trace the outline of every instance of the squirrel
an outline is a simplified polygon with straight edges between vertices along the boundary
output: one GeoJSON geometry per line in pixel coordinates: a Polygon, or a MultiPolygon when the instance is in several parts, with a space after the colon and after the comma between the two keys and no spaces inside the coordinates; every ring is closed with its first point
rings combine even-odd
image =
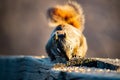
{"type": "Polygon", "coordinates": [[[55,27],[55,28],[52,33],[49,40],[48,41],[46,45],[46,51],[51,60],[51,61],[64,62],[69,60],[75,57],[77,57],[84,58],[86,54],[88,46],[87,48],[87,42],[85,36],[83,34],[85,20],[82,7],[77,3],[75,2],[70,1],[65,4],[63,5],[57,5],[53,7],[48,9],[47,13],[47,17],[49,21],[49,25],[55,27]]]}

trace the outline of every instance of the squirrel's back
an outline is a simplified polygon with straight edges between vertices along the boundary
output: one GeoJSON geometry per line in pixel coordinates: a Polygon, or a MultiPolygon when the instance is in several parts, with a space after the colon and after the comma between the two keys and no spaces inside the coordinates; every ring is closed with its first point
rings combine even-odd
{"type": "Polygon", "coordinates": [[[67,4],[61,5],[57,5],[54,7],[49,9],[47,13],[48,15],[48,17],[50,21],[50,26],[55,26],[68,24],[71,25],[76,28],[81,30],[82,32],[84,28],[84,24],[85,20],[84,22],[84,16],[83,11],[80,5],[79,5],[75,2],[70,2],[72,1],[68,2],[67,4]]]}

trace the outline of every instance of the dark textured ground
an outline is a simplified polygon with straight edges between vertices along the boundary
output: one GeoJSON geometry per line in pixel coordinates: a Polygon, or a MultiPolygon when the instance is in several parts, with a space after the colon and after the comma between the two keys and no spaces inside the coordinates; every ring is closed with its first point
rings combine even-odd
{"type": "Polygon", "coordinates": [[[49,58],[45,58],[44,56],[37,57],[29,56],[9,56],[11,57],[5,56],[1,56],[0,59],[0,80],[97,80],[120,80],[120,72],[119,68],[120,64],[120,59],[96,58],[91,58],[95,60],[96,61],[92,63],[94,64],[86,65],[86,64],[82,66],[79,65],[75,66],[76,65],[70,66],[58,66],[62,64],[56,64],[58,65],[57,68],[55,63],[50,62],[49,58]],[[93,66],[90,66],[91,65],[93,66]]]}

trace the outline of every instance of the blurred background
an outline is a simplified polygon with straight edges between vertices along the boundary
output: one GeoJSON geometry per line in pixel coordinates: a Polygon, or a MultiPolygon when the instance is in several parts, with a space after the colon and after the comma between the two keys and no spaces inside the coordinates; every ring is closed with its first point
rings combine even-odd
{"type": "MultiPolygon", "coordinates": [[[[50,34],[54,28],[52,28],[48,27],[48,23],[46,17],[46,12],[48,8],[57,4],[62,4],[68,1],[66,0],[0,0],[0,55],[47,55],[45,51],[45,45],[50,36],[50,34]]],[[[81,4],[84,10],[86,20],[84,33],[87,39],[89,49],[88,47],[87,57],[103,57],[116,58],[120,58],[120,10],[120,0],[74,0],[81,4]]]]}

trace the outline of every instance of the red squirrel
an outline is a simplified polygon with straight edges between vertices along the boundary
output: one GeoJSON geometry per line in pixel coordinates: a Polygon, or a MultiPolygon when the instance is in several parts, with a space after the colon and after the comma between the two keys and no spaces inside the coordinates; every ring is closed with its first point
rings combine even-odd
{"type": "Polygon", "coordinates": [[[87,50],[87,44],[85,36],[83,35],[84,25],[85,21],[82,7],[77,3],[75,2],[71,2],[71,1],[63,5],[57,5],[53,7],[48,9],[47,13],[48,21],[49,19],[49,24],[50,26],[54,26],[55,28],[52,33],[49,40],[48,41],[46,45],[46,51],[48,55],[52,61],[57,60],[55,61],[62,62],[67,61],[75,57],[77,57],[84,58],[86,54],[87,50]]]}

